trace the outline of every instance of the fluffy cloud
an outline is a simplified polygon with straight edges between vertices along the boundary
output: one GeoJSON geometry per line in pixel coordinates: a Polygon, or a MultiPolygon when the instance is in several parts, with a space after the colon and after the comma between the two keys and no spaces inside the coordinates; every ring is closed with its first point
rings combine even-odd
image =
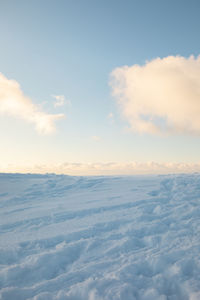
{"type": "Polygon", "coordinates": [[[42,164],[34,165],[19,166],[10,164],[11,165],[0,165],[0,172],[8,172],[31,173],[51,173],[73,175],[126,175],[149,174],[160,174],[181,173],[185,173],[200,172],[200,163],[166,163],[146,162],[140,163],[142,162],[115,163],[117,162],[97,163],[69,163],[65,162],[67,163],[40,165],[42,164]]]}
{"type": "Polygon", "coordinates": [[[30,123],[34,124],[38,132],[43,134],[47,134],[51,133],[55,131],[55,121],[60,119],[65,116],[62,114],[48,114],[40,110],[39,107],[34,104],[31,99],[25,96],[22,91],[19,84],[16,81],[7,79],[4,75],[0,73],[0,114],[4,115],[8,115],[18,117],[30,123]]]}
{"type": "Polygon", "coordinates": [[[134,65],[130,67],[126,66],[114,70],[111,74],[111,83],[113,95],[117,98],[118,103],[124,116],[128,121],[132,130],[138,132],[143,132],[157,134],[161,134],[165,133],[170,134],[200,134],[200,56],[196,58],[193,56],[186,58],[179,56],[170,56],[162,59],[158,57],[142,66],[138,65],[134,65]]]}

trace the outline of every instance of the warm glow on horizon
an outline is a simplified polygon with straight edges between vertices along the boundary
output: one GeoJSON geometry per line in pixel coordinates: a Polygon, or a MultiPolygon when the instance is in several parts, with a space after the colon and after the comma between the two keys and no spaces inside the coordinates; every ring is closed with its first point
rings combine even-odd
{"type": "Polygon", "coordinates": [[[0,166],[0,173],[34,173],[43,174],[50,173],[70,175],[77,176],[102,175],[141,175],[160,174],[191,173],[200,172],[200,163],[168,163],[146,162],[138,162],[120,163],[109,162],[105,163],[71,163],[49,164],[45,165],[43,164],[19,166],[20,165],[16,165],[0,166]]]}

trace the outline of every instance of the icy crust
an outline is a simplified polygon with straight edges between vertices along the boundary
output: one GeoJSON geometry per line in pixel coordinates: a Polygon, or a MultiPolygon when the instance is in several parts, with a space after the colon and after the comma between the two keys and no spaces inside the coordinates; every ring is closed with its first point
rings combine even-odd
{"type": "Polygon", "coordinates": [[[28,300],[69,300],[177,300],[200,300],[200,174],[186,175],[118,177],[74,177],[57,175],[34,175],[0,174],[0,299],[28,300]]]}

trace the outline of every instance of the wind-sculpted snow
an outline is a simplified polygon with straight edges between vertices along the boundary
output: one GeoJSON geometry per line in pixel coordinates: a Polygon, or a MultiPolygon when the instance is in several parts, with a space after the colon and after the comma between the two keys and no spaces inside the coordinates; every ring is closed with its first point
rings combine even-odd
{"type": "Polygon", "coordinates": [[[200,300],[200,174],[187,175],[153,176],[113,177],[73,177],[61,175],[34,175],[0,174],[0,300],[53,300],[120,300],[200,300]]]}

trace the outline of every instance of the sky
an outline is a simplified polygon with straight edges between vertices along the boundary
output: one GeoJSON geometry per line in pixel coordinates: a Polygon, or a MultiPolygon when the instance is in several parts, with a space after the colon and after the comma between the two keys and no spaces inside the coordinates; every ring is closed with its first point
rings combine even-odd
{"type": "Polygon", "coordinates": [[[33,172],[40,173],[51,172],[78,175],[135,174],[154,173],[189,172],[200,171],[200,60],[199,55],[200,43],[199,36],[200,20],[199,16],[200,4],[199,0],[150,0],[128,0],[124,1],[116,0],[56,0],[0,0],[0,158],[0,172],[33,172]]]}

